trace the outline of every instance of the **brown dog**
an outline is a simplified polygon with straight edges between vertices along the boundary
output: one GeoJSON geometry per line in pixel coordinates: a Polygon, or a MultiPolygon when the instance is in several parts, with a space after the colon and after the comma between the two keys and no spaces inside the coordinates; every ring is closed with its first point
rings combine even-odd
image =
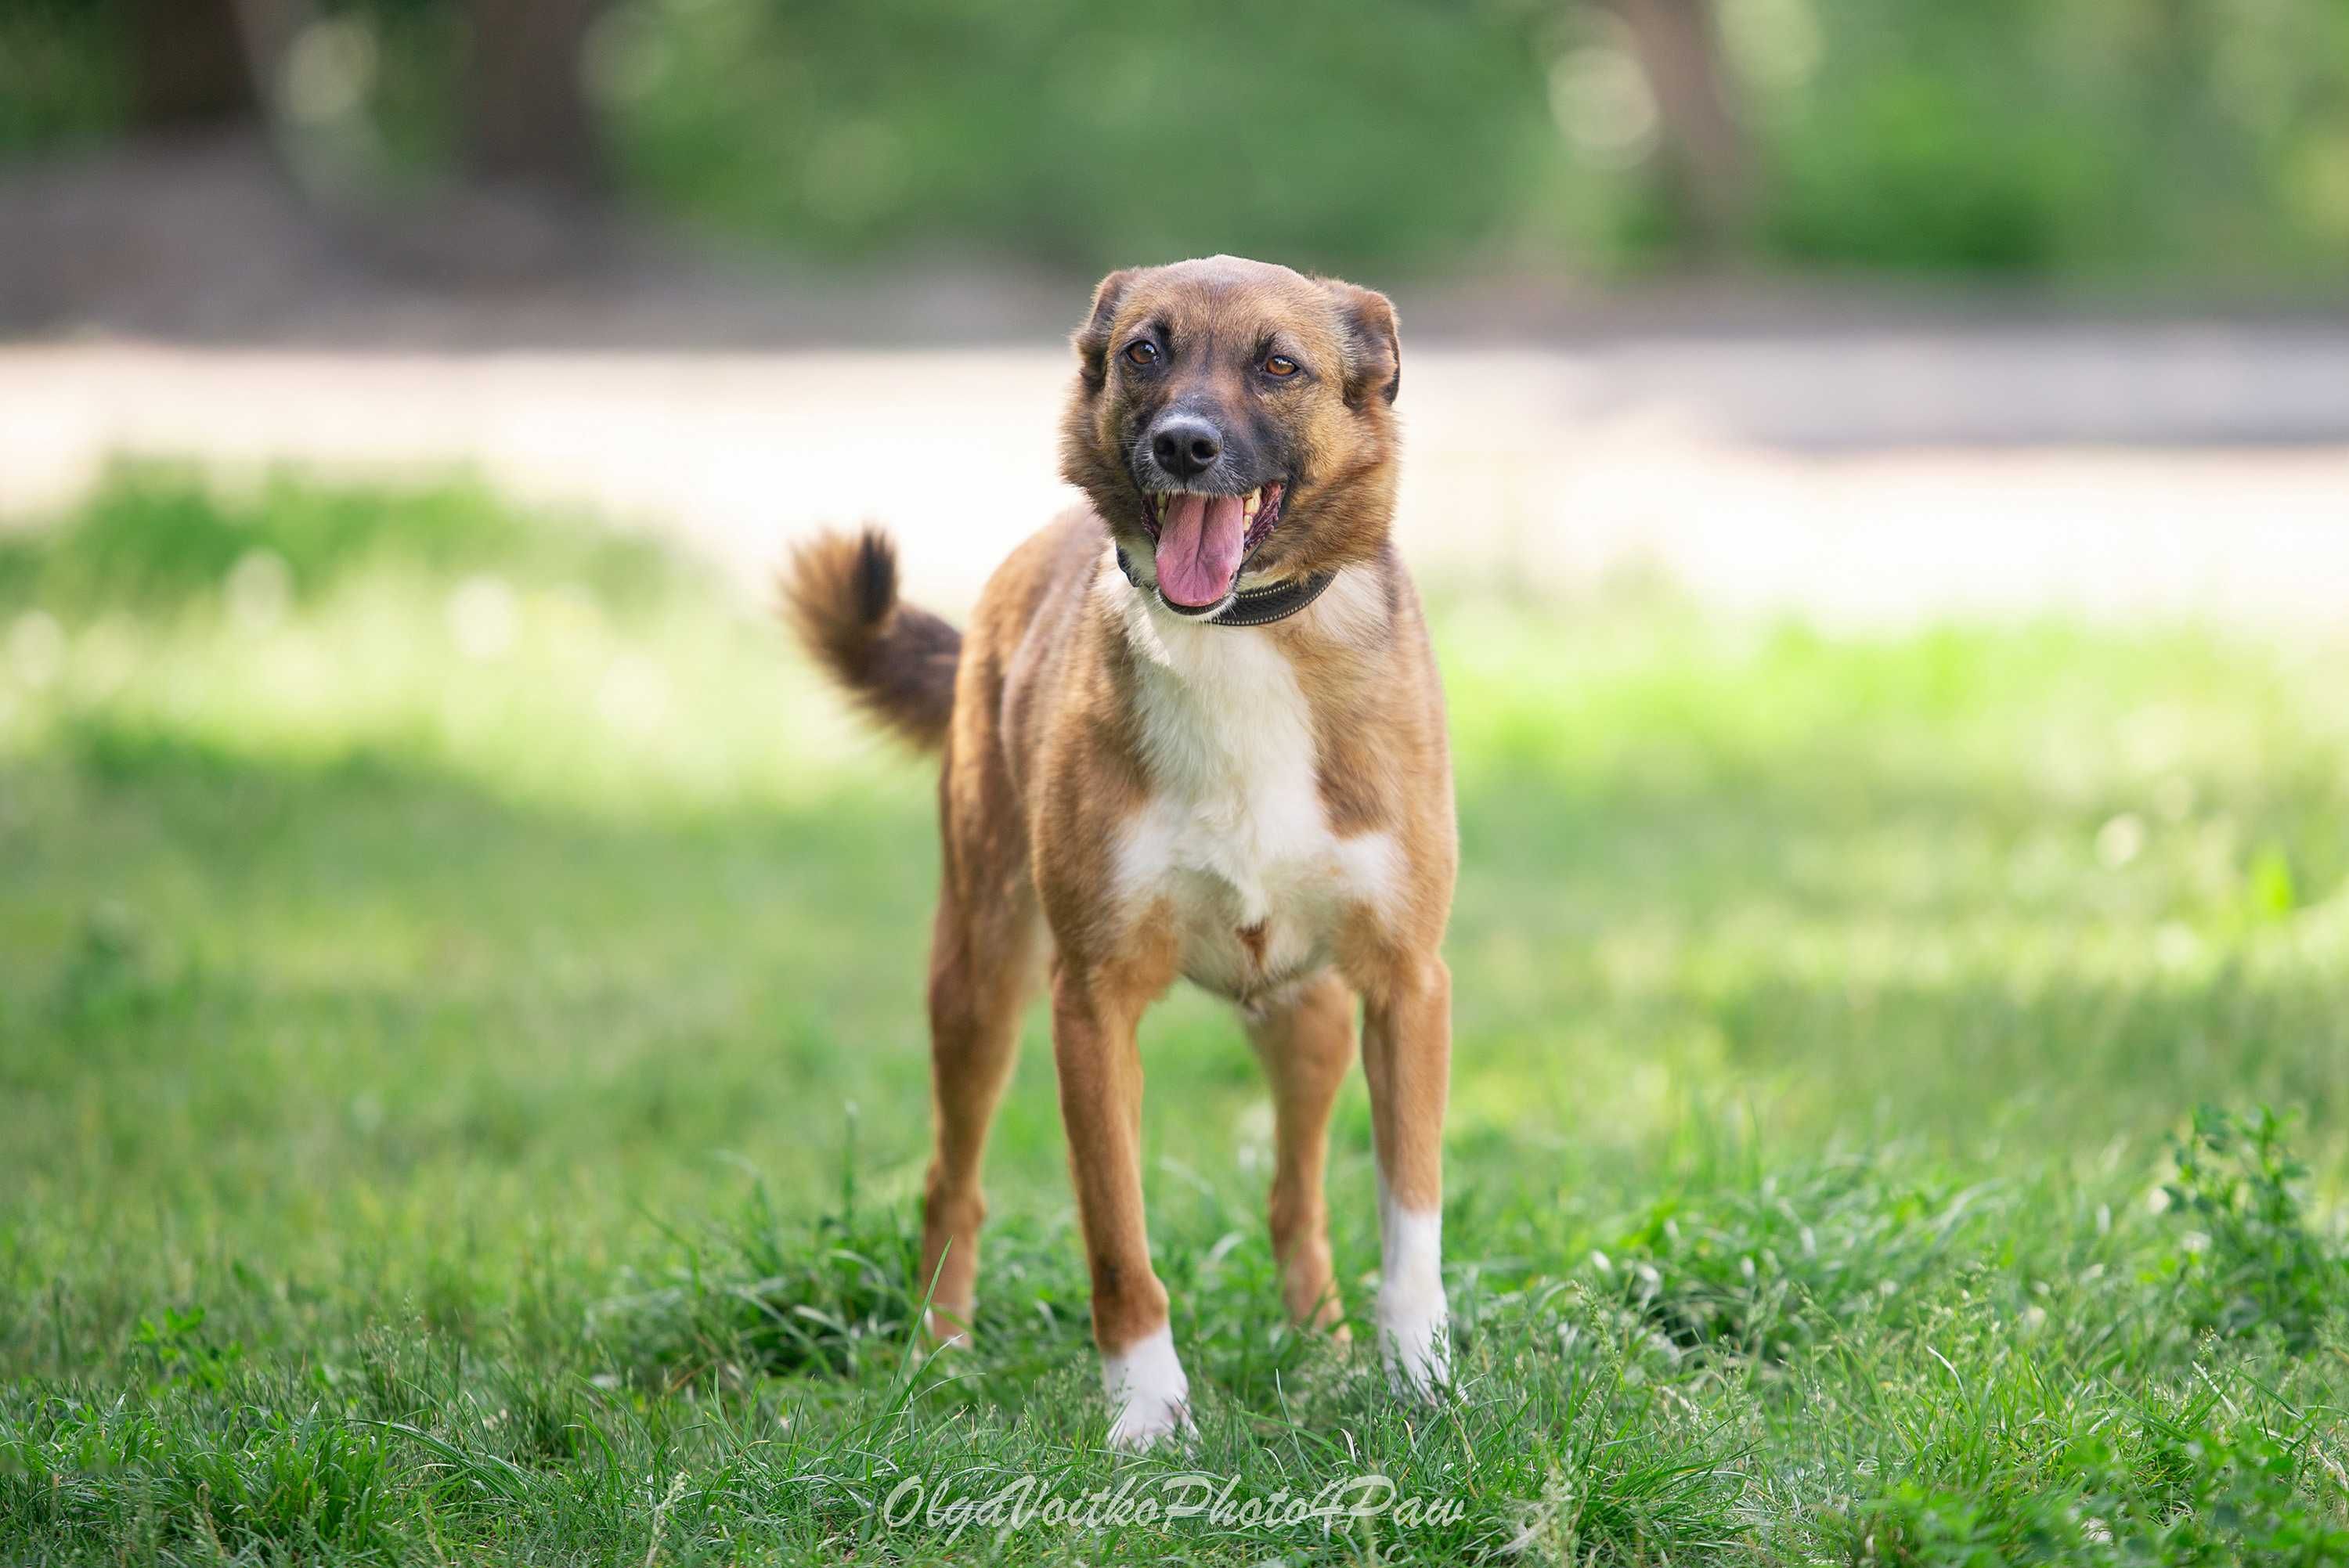
{"type": "Polygon", "coordinates": [[[1179,974],[1237,1003],[1274,1091],[1277,1161],[1268,1209],[1288,1311],[1299,1323],[1338,1323],[1322,1187],[1328,1119],[1353,1052],[1357,995],[1379,1166],[1383,1265],[1376,1323],[1392,1381],[1423,1398],[1448,1381],[1446,1303],[1440,1274],[1440,1140],[1447,1095],[1450,979],[1440,954],[1457,849],[1442,696],[1417,597],[1392,544],[1399,345],[1392,306],[1378,293],[1253,262],[1219,257],[1109,275],[1074,341],[1080,365],[1062,427],[1062,473],[1089,499],[1019,547],[986,586],[966,634],[896,600],[895,552],[884,535],[825,536],[800,551],[784,584],[788,615],[811,650],[871,713],[920,744],[943,748],[944,880],[929,972],[936,1144],[926,1189],[924,1264],[940,1337],[968,1333],[976,1285],[982,1146],[1011,1066],[1022,1006],[1049,967],[1055,1059],[1115,1444],[1143,1448],[1187,1422],[1187,1391],[1144,1231],[1138,1019],[1179,974]]]}

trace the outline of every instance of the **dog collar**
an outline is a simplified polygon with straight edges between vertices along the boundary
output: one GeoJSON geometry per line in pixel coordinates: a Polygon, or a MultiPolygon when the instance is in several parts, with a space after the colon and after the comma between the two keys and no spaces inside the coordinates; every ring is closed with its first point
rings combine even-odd
{"type": "MultiPolygon", "coordinates": [[[[1334,570],[1258,589],[1239,591],[1216,614],[1193,618],[1206,625],[1249,628],[1265,626],[1289,618],[1308,607],[1330,587],[1336,576],[1334,570]]],[[[1135,575],[1124,549],[1116,548],[1117,564],[1131,584],[1154,594],[1156,588],[1143,583],[1135,575]]]]}

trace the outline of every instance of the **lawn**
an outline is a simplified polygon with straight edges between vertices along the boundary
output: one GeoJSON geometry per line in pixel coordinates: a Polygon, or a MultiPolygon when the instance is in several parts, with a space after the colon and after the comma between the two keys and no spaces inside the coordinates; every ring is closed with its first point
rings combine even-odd
{"type": "MultiPolygon", "coordinates": [[[[2340,1220],[2349,1163],[2349,647],[2273,647],[2191,628],[1956,627],[1871,635],[1716,622],[1655,594],[1559,604],[1439,586],[1433,617],[1453,703],[1464,860],[1452,941],[1457,1027],[1447,1231],[1463,1387],[1437,1412],[1397,1408],[1363,1357],[1283,1331],[1261,1211],[1270,1116],[1242,1037],[1216,1006],[1178,993],[1145,1027],[1150,1218],[1199,1408],[1189,1451],[1125,1460],[1108,1453],[1040,1016],[998,1131],[979,1349],[933,1359],[912,1340],[914,1212],[927,1123],[920,975],[935,861],[928,767],[855,731],[742,595],[649,544],[515,511],[466,483],[359,493],[282,479],[219,494],[151,469],[125,471],[53,530],[0,537],[0,1562],[901,1562],[2333,1563],[2349,1559],[2349,1284],[2340,1220]],[[1428,1509],[1294,1519],[1284,1500],[1377,1474],[1428,1509]],[[955,1508],[1026,1484],[1032,1502],[1111,1491],[1084,1530],[955,1508]],[[1226,1506],[1167,1518],[1198,1471],[1226,1506]]],[[[1366,1104],[1357,1083],[1340,1108],[1331,1180],[1340,1278],[1360,1314],[1378,1263],[1366,1104]]]]}

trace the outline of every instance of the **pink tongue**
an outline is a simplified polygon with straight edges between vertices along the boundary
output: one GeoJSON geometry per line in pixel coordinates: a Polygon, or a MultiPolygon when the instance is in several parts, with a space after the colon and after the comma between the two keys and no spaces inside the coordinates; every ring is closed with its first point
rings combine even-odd
{"type": "Polygon", "coordinates": [[[1240,564],[1245,540],[1242,498],[1185,494],[1170,497],[1163,515],[1155,562],[1159,588],[1169,601],[1187,608],[1202,608],[1217,603],[1229,593],[1240,564]]]}

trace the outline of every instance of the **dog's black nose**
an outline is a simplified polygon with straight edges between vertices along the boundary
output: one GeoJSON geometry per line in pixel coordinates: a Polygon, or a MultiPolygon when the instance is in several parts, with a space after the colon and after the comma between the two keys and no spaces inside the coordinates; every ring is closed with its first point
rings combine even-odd
{"type": "Polygon", "coordinates": [[[1160,422],[1152,434],[1152,454],[1158,468],[1175,479],[1193,478],[1213,465],[1221,454],[1223,444],[1219,431],[1209,422],[1195,416],[1172,416],[1160,422]]]}

